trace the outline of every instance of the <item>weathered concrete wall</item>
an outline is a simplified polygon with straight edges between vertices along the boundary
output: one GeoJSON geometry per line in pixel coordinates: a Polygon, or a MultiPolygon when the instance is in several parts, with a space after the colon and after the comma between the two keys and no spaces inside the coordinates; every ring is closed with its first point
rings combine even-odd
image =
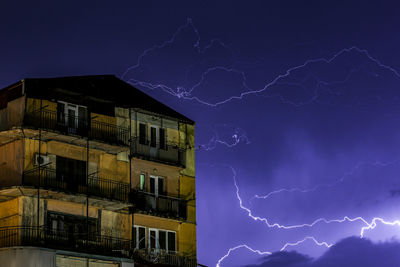
{"type": "Polygon", "coordinates": [[[6,107],[1,109],[0,112],[0,130],[5,130],[10,129],[13,127],[19,127],[22,125],[24,113],[25,105],[25,96],[23,96],[8,102],[6,107]]]}
{"type": "Polygon", "coordinates": [[[197,243],[196,238],[196,225],[191,223],[183,223],[179,225],[179,235],[177,236],[179,247],[179,251],[191,255],[196,255],[196,246],[197,243]]]}
{"type": "Polygon", "coordinates": [[[57,254],[54,250],[31,247],[19,247],[17,248],[6,248],[0,249],[0,266],[9,267],[87,267],[87,261],[89,261],[89,267],[134,267],[134,262],[122,262],[117,259],[98,259],[75,256],[57,254]]]}
{"type": "Polygon", "coordinates": [[[24,156],[23,141],[21,140],[15,140],[15,141],[8,143],[4,145],[0,146],[0,187],[5,187],[10,186],[17,185],[21,183],[23,168],[23,160],[24,156]]]}
{"type": "Polygon", "coordinates": [[[16,99],[8,102],[7,107],[7,119],[8,129],[10,129],[13,127],[18,127],[22,126],[25,107],[25,95],[21,97],[16,99]]]}
{"type": "Polygon", "coordinates": [[[115,238],[131,239],[132,235],[132,219],[131,215],[124,213],[119,213],[105,210],[101,210],[101,232],[103,235],[117,237],[115,238]]]}
{"type": "MultiPolygon", "coordinates": [[[[28,170],[34,168],[34,158],[35,154],[39,153],[39,141],[31,139],[25,138],[24,141],[24,170],[28,170]]],[[[43,142],[40,142],[41,147],[40,148],[41,152],[40,153],[46,155],[47,153],[47,143],[43,142]]]]}
{"type": "Polygon", "coordinates": [[[43,109],[56,112],[57,110],[57,103],[55,102],[50,101],[46,100],[42,100],[42,104],[40,103],[41,101],[40,99],[30,98],[28,97],[26,100],[26,111],[29,112],[39,111],[42,106],[42,110],[43,109]]]}
{"type": "MultiPolygon", "coordinates": [[[[19,197],[19,198],[22,203],[22,226],[26,227],[31,226],[37,226],[38,210],[38,203],[37,198],[33,197],[23,196],[24,197],[19,197]]],[[[39,225],[44,225],[45,223],[45,199],[40,199],[39,208],[39,225]]],[[[18,225],[21,226],[21,224],[18,225]]]]}
{"type": "Polygon", "coordinates": [[[8,267],[55,267],[55,252],[53,251],[43,249],[27,247],[22,248],[6,248],[0,250],[0,260],[1,266],[8,267]]]}
{"type": "Polygon", "coordinates": [[[3,202],[0,203],[0,227],[15,226],[17,226],[21,224],[22,219],[22,211],[19,204],[21,199],[22,198],[16,198],[11,200],[3,202]]]}
{"type": "MultiPolygon", "coordinates": [[[[134,225],[147,227],[148,228],[154,228],[167,230],[174,231],[178,231],[179,229],[179,221],[160,217],[150,216],[142,214],[134,214],[134,225]]],[[[148,234],[146,230],[146,232],[146,239],[148,236],[147,237],[148,234]]]]}
{"type": "MultiPolygon", "coordinates": [[[[120,267],[121,262],[111,260],[93,259],[74,256],[60,255],[56,255],[56,266],[59,267],[88,267],[87,263],[89,263],[89,267],[120,267]]],[[[133,267],[133,263],[130,263],[132,264],[128,267],[133,267]]]]}
{"type": "Polygon", "coordinates": [[[186,160],[185,164],[185,168],[181,173],[187,176],[194,177],[195,177],[195,125],[181,124],[180,131],[181,129],[181,142],[185,143],[186,141],[186,149],[187,147],[185,160],[186,160]]]}
{"type": "MultiPolygon", "coordinates": [[[[86,216],[87,213],[86,208],[86,204],[82,204],[78,203],[64,201],[58,200],[57,200],[50,199],[46,200],[47,211],[54,211],[62,213],[80,216],[86,216]]],[[[94,218],[98,218],[98,208],[93,207],[89,205],[89,217],[94,218]]]]}
{"type": "Polygon", "coordinates": [[[194,177],[190,177],[183,175],[180,178],[180,189],[181,197],[187,201],[187,221],[192,223],[196,223],[196,198],[195,185],[195,181],[194,177]]]}

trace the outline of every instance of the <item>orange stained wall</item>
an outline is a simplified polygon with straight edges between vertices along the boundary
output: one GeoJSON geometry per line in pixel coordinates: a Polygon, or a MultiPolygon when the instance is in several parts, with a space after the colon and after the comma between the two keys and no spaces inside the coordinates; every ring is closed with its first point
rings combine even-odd
{"type": "Polygon", "coordinates": [[[140,174],[145,172],[146,176],[146,190],[149,191],[150,189],[149,184],[149,180],[151,175],[163,177],[165,182],[165,190],[169,195],[173,196],[177,196],[179,193],[179,172],[180,168],[175,167],[150,161],[143,160],[135,158],[132,158],[132,165],[131,165],[133,177],[132,184],[132,188],[138,188],[140,181],[140,174]]]}

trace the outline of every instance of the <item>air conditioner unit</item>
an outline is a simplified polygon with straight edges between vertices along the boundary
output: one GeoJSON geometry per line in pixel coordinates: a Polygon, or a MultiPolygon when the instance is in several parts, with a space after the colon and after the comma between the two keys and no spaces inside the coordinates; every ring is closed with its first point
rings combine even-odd
{"type": "Polygon", "coordinates": [[[34,165],[39,165],[40,162],[40,165],[45,165],[50,163],[50,160],[48,156],[37,154],[35,154],[34,159],[34,165]]]}

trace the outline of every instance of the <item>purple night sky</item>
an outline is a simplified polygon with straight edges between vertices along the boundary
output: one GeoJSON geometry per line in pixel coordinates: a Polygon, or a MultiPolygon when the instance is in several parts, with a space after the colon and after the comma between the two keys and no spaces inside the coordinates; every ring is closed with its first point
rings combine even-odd
{"type": "Polygon", "coordinates": [[[0,88],[27,77],[46,77],[97,74],[114,74],[196,121],[197,228],[198,260],[208,266],[241,266],[264,267],[281,266],[294,267],[317,266],[400,266],[400,216],[400,33],[400,7],[393,1],[247,1],[195,1],[47,1],[5,1],[0,4],[0,88]]]}

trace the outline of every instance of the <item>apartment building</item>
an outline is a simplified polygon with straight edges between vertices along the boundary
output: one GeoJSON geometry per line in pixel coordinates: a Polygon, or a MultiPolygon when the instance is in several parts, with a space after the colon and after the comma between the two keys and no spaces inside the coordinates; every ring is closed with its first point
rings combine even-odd
{"type": "Polygon", "coordinates": [[[196,215],[194,141],[194,122],[125,82],[111,75],[98,75],[51,78],[25,79],[0,90],[0,262],[6,266],[124,266],[197,266],[196,253],[196,215]]]}

